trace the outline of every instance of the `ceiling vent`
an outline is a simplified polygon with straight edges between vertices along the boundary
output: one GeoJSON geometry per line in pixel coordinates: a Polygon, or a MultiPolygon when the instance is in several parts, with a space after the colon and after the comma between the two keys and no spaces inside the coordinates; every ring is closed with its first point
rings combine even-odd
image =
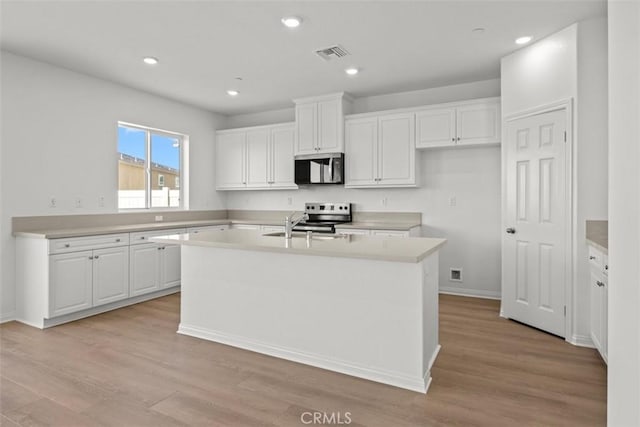
{"type": "Polygon", "coordinates": [[[330,47],[314,51],[317,55],[326,61],[328,61],[350,55],[348,51],[339,45],[335,45],[330,47]]]}

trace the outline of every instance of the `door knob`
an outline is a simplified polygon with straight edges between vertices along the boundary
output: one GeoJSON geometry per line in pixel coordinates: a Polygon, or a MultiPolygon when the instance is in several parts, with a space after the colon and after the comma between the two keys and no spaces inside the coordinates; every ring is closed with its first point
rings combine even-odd
{"type": "Polygon", "coordinates": [[[515,228],[510,227],[506,229],[506,232],[510,234],[515,234],[516,231],[515,228]]]}

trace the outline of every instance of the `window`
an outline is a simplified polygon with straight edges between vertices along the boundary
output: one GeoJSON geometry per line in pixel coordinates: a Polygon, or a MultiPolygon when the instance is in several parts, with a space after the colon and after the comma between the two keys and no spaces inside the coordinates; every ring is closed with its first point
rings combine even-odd
{"type": "Polygon", "coordinates": [[[123,123],[118,123],[118,171],[119,175],[118,192],[118,209],[171,208],[183,208],[183,189],[179,188],[182,180],[183,149],[185,136],[179,134],[123,123]]]}

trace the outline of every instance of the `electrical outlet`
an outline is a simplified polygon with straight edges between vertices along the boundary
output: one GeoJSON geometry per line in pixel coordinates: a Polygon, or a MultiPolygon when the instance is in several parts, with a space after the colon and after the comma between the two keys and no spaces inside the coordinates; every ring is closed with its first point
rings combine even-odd
{"type": "Polygon", "coordinates": [[[105,198],[104,196],[100,196],[98,200],[98,203],[99,207],[104,207],[105,205],[105,198]]]}
{"type": "Polygon", "coordinates": [[[381,204],[386,207],[388,203],[388,199],[387,197],[383,197],[381,200],[381,204]]]}
{"type": "Polygon", "coordinates": [[[456,196],[450,196],[449,201],[449,205],[450,207],[454,207],[457,206],[457,200],[456,196]]]}
{"type": "Polygon", "coordinates": [[[293,203],[293,199],[292,197],[288,197],[287,200],[288,205],[291,206],[293,203]]]}
{"type": "Polygon", "coordinates": [[[158,222],[163,221],[163,216],[161,215],[156,215],[155,217],[155,221],[157,221],[158,222]]]}
{"type": "Polygon", "coordinates": [[[57,201],[55,197],[51,197],[49,201],[49,207],[51,208],[55,208],[57,205],[57,201]]]}
{"type": "Polygon", "coordinates": [[[463,282],[462,273],[462,268],[450,268],[450,272],[449,281],[458,282],[463,282]]]}
{"type": "Polygon", "coordinates": [[[82,199],[78,197],[78,198],[75,199],[75,207],[77,208],[81,208],[82,206],[82,199]]]}

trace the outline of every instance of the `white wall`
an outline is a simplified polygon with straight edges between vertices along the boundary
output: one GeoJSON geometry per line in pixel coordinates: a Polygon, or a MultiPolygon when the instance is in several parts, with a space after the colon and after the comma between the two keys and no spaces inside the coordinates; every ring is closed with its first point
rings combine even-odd
{"type": "MultiPolygon", "coordinates": [[[[473,148],[419,151],[420,188],[411,189],[346,189],[342,186],[332,187],[314,186],[294,191],[249,191],[229,192],[227,202],[228,209],[271,209],[275,210],[302,209],[306,201],[352,202],[356,204],[355,209],[365,211],[406,211],[421,212],[423,216],[423,235],[449,239],[440,256],[440,285],[443,290],[483,296],[500,297],[500,225],[501,221],[500,204],[500,147],[473,148]],[[449,282],[448,273],[451,267],[463,268],[463,283],[449,282]],[[449,207],[449,198],[456,196],[457,202],[455,207],[449,207]],[[386,207],[382,203],[383,198],[387,199],[386,207]],[[292,205],[288,204],[288,198],[292,198],[292,205]]],[[[490,80],[475,83],[356,99],[353,108],[358,112],[365,112],[484,97],[499,96],[499,80],[490,80]]],[[[233,127],[263,124],[280,114],[281,112],[230,117],[228,123],[235,123],[233,127]]],[[[286,121],[294,119],[280,116],[286,121]]]]}
{"type": "MultiPolygon", "coordinates": [[[[500,92],[500,79],[487,80],[463,84],[398,93],[356,98],[352,104],[351,114],[400,108],[407,108],[425,105],[465,100],[469,99],[498,96],[500,92]]],[[[291,108],[231,116],[226,123],[227,128],[234,128],[286,122],[291,122],[295,120],[295,112],[293,104],[291,108]]]]}
{"type": "Polygon", "coordinates": [[[609,247],[610,269],[608,287],[609,306],[608,313],[608,426],[640,426],[640,229],[640,127],[640,2],[609,1],[608,5],[609,33],[609,247]]]}
{"type": "Polygon", "coordinates": [[[159,97],[2,51],[1,56],[2,114],[1,148],[2,210],[0,222],[2,263],[0,317],[10,317],[15,308],[14,269],[14,242],[11,236],[11,216],[99,213],[117,212],[117,120],[189,134],[190,166],[190,209],[225,209],[225,195],[215,191],[214,158],[214,143],[215,131],[223,121],[223,117],[159,97]],[[58,202],[57,208],[49,208],[49,200],[54,195],[58,202]],[[76,197],[82,198],[83,207],[77,210],[74,201],[76,197]],[[98,207],[99,196],[105,196],[105,207],[98,207]]]}
{"type": "Polygon", "coordinates": [[[585,220],[590,219],[607,219],[607,27],[605,18],[598,18],[578,23],[503,58],[501,66],[503,117],[544,106],[561,100],[572,99],[574,108],[573,138],[574,222],[575,286],[572,336],[568,337],[574,342],[589,344],[589,269],[585,239],[585,220]]]}

